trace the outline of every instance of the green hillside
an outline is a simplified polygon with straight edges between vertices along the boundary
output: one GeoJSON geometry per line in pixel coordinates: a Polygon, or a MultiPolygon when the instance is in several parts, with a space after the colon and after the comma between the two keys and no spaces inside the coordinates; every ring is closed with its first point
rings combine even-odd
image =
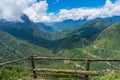
{"type": "Polygon", "coordinates": [[[9,34],[5,32],[1,32],[0,30],[0,59],[2,59],[2,61],[6,61],[15,59],[19,58],[23,58],[23,57],[32,55],[47,56],[54,56],[54,54],[52,54],[52,51],[48,49],[38,46],[32,44],[26,41],[21,40],[16,38],[9,34]]]}
{"type": "Polygon", "coordinates": [[[96,38],[95,42],[86,48],[85,49],[86,51],[94,55],[102,57],[107,57],[108,58],[109,57],[114,58],[115,57],[119,58],[120,56],[120,24],[112,24],[114,25],[110,26],[99,34],[100,35],[96,38]]]}
{"type": "Polygon", "coordinates": [[[97,39],[95,43],[96,44],[98,45],[96,46],[100,46],[101,44],[101,47],[108,48],[109,49],[120,50],[120,24],[115,24],[106,29],[101,33],[100,34],[97,39]]]}

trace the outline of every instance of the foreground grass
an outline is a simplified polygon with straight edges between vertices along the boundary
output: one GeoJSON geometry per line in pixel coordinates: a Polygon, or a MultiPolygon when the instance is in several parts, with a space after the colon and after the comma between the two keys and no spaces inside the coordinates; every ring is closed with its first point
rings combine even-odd
{"type": "Polygon", "coordinates": [[[0,80],[17,80],[25,76],[29,75],[29,69],[25,67],[23,69],[22,67],[16,68],[7,67],[4,67],[0,68],[0,80]]]}
{"type": "Polygon", "coordinates": [[[112,72],[114,73],[106,73],[102,76],[96,77],[91,78],[91,80],[120,80],[120,73],[116,73],[112,72]]]}
{"type": "MultiPolygon", "coordinates": [[[[15,80],[22,79],[22,78],[27,76],[31,76],[31,71],[26,67],[22,68],[24,67],[18,67],[20,68],[16,67],[12,68],[13,67],[3,67],[1,68],[0,69],[0,80],[15,80]]],[[[89,80],[120,80],[120,73],[119,72],[111,71],[110,72],[106,72],[99,75],[101,76],[91,77],[91,79],[89,80]]],[[[47,80],[76,80],[78,79],[73,79],[59,78],[60,79],[56,78],[52,78],[50,79],[44,79],[47,80]]]]}

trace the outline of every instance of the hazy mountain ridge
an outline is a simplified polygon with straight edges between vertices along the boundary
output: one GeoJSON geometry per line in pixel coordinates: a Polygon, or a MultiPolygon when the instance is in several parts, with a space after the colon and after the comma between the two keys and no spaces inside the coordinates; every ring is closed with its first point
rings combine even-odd
{"type": "Polygon", "coordinates": [[[78,28],[78,26],[79,28],[81,24],[82,25],[86,23],[87,22],[89,21],[85,20],[75,20],[67,19],[69,20],[65,20],[61,22],[58,22],[46,23],[45,24],[50,26],[57,31],[62,31],[68,29],[72,29],[73,30],[78,28]]]}

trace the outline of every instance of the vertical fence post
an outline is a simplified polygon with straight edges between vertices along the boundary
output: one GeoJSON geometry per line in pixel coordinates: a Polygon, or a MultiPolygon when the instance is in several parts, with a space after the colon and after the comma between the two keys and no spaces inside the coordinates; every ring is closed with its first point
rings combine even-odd
{"type": "MultiPolygon", "coordinates": [[[[89,71],[90,69],[90,60],[87,59],[86,62],[86,71],[89,71]]],[[[85,80],[89,80],[89,75],[85,75],[85,80]]]]}
{"type": "Polygon", "coordinates": [[[34,69],[35,69],[34,57],[32,56],[30,56],[31,64],[31,65],[33,73],[33,78],[37,78],[36,71],[33,70],[34,69]]]}

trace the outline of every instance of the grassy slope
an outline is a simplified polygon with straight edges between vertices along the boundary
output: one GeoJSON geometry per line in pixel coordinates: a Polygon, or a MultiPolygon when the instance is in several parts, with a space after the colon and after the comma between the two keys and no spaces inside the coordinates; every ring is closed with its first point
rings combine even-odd
{"type": "Polygon", "coordinates": [[[86,50],[91,53],[98,56],[105,57],[112,57],[112,58],[116,57],[120,57],[120,53],[119,55],[120,51],[120,35],[119,37],[120,33],[120,24],[115,24],[111,26],[106,29],[100,33],[100,34],[97,38],[95,42],[94,41],[93,45],[87,47],[86,50]],[[95,46],[97,47],[94,47],[95,46]]]}
{"type": "Polygon", "coordinates": [[[119,47],[120,49],[120,24],[115,24],[111,26],[103,31],[100,35],[95,43],[96,44],[99,46],[100,45],[106,48],[118,50],[120,50],[119,47]]]}

